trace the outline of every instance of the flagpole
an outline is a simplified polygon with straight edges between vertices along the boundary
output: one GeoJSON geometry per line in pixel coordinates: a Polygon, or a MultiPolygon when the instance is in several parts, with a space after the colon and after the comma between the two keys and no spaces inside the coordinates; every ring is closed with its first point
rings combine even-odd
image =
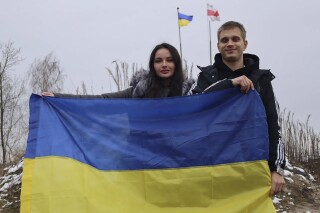
{"type": "Polygon", "coordinates": [[[178,22],[179,36],[180,50],[180,55],[182,63],[183,64],[182,50],[181,37],[180,27],[179,20],[179,7],[177,7],[178,22]]]}
{"type": "Polygon", "coordinates": [[[213,5],[207,4],[207,13],[208,17],[209,33],[209,41],[210,45],[209,43],[210,48],[209,53],[210,51],[210,64],[214,63],[213,62],[212,59],[213,61],[212,50],[212,41],[211,38],[212,40],[211,32],[212,34],[211,29],[211,20],[212,22],[215,21],[220,21],[220,18],[218,10],[214,9],[213,5]]]}
{"type": "Polygon", "coordinates": [[[209,28],[209,48],[210,48],[209,52],[210,56],[210,65],[212,65],[212,48],[211,33],[211,24],[209,19],[208,18],[209,28]]]}

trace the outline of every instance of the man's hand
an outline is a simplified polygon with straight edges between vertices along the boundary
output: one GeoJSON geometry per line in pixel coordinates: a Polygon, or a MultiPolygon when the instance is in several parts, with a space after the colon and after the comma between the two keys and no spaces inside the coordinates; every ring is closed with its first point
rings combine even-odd
{"type": "Polygon", "coordinates": [[[271,175],[271,181],[272,183],[270,192],[270,196],[272,196],[282,191],[283,191],[285,184],[285,182],[284,177],[276,172],[272,172],[271,175]]]}
{"type": "Polygon", "coordinates": [[[240,86],[240,88],[241,92],[246,93],[251,89],[254,90],[254,86],[251,80],[245,76],[243,74],[242,76],[232,79],[231,79],[233,86],[240,86]]]}

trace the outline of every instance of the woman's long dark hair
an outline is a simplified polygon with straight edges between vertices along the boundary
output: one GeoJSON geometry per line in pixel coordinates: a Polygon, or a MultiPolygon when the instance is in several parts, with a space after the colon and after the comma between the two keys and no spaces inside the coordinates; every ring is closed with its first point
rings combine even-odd
{"type": "Polygon", "coordinates": [[[184,78],[181,59],[179,54],[176,48],[171,45],[167,43],[161,43],[155,47],[151,53],[149,63],[149,77],[150,81],[149,83],[149,87],[145,95],[146,98],[155,98],[162,97],[162,95],[165,91],[166,87],[164,83],[164,79],[161,78],[157,76],[154,67],[155,55],[158,50],[163,48],[167,49],[171,53],[175,67],[174,73],[170,80],[168,97],[179,96],[183,95],[182,94],[182,85],[184,78]]]}

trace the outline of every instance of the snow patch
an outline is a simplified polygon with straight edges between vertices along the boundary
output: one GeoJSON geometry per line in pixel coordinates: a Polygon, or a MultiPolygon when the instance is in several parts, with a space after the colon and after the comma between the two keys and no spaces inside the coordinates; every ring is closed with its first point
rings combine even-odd
{"type": "Polygon", "coordinates": [[[305,170],[301,168],[293,166],[295,167],[292,167],[302,173],[305,173],[305,170]]]}
{"type": "Polygon", "coordinates": [[[279,198],[275,196],[274,195],[273,202],[274,204],[279,203],[281,202],[279,201],[283,200],[279,198]]]}
{"type": "Polygon", "coordinates": [[[18,164],[12,167],[8,170],[8,174],[13,173],[20,169],[20,167],[21,169],[23,165],[23,161],[20,161],[18,164]]]}
{"type": "Polygon", "coordinates": [[[294,180],[293,179],[289,177],[285,177],[286,180],[290,182],[288,183],[294,183],[294,180]]]}
{"type": "Polygon", "coordinates": [[[316,181],[314,177],[310,174],[308,174],[309,176],[309,180],[312,181],[316,181]]]}
{"type": "Polygon", "coordinates": [[[295,174],[303,180],[307,182],[308,182],[307,178],[302,175],[298,174],[295,174]]]}
{"type": "Polygon", "coordinates": [[[288,170],[284,170],[284,175],[285,177],[289,176],[293,176],[293,172],[292,172],[288,170]]]}

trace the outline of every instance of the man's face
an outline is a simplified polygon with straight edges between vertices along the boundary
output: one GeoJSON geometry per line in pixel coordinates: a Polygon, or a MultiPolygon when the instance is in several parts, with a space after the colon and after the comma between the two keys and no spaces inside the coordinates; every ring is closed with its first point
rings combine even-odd
{"type": "Polygon", "coordinates": [[[239,28],[232,28],[234,29],[222,30],[220,33],[220,37],[217,46],[222,56],[222,59],[226,62],[233,63],[242,61],[241,62],[242,64],[243,60],[243,53],[247,46],[247,40],[243,40],[241,36],[241,32],[239,28]]]}

